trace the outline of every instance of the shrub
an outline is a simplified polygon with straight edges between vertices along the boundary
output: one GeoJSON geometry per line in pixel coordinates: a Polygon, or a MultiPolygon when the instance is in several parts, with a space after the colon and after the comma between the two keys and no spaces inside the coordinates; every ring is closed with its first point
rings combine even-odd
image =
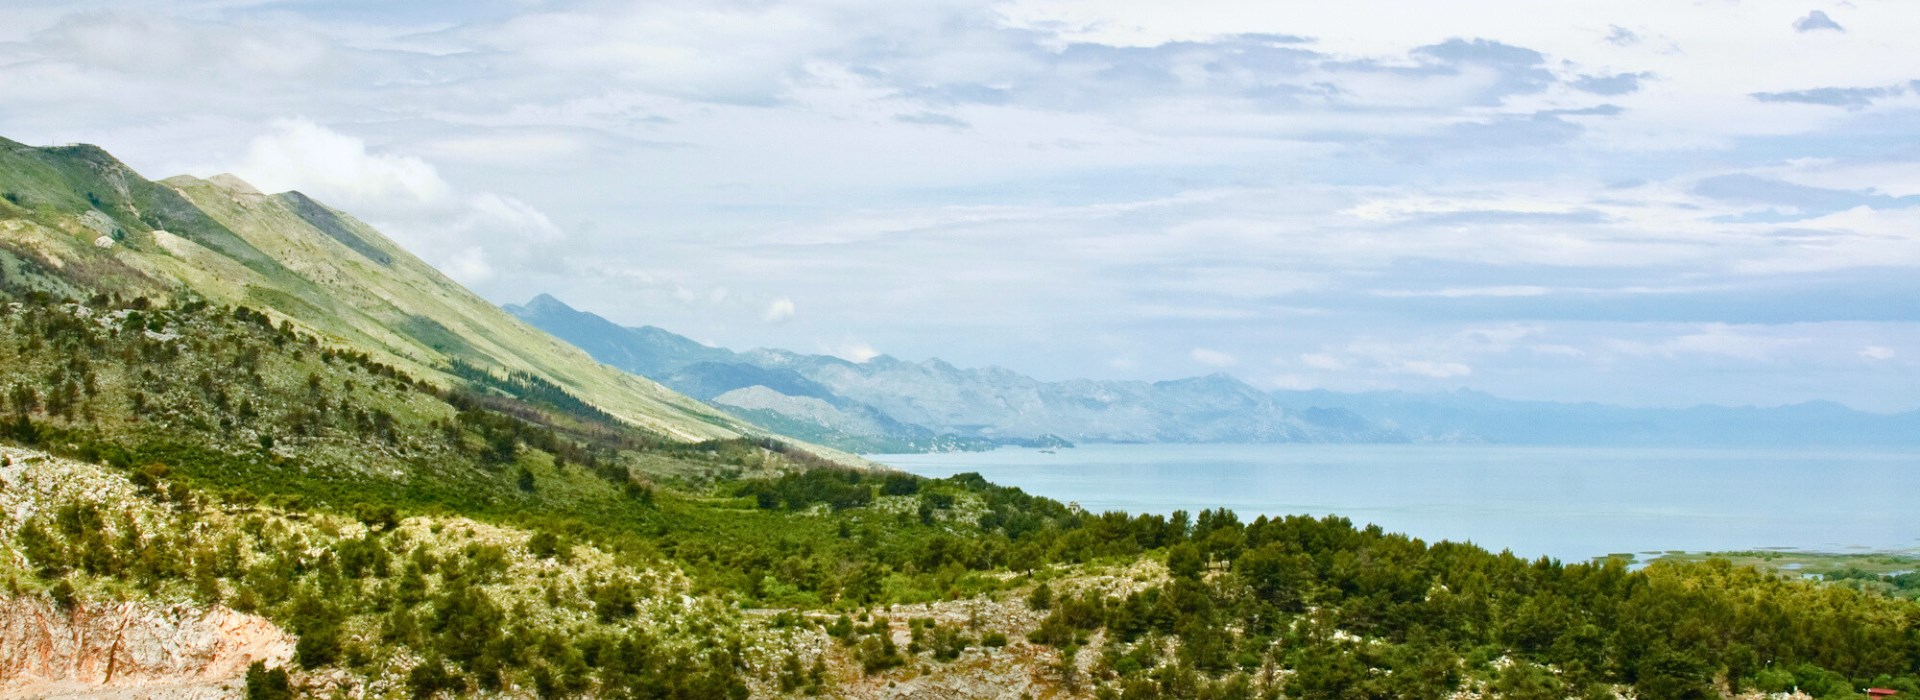
{"type": "Polygon", "coordinates": [[[245,678],[247,700],[292,700],[295,696],[288,674],[283,668],[276,667],[269,670],[262,661],[255,661],[249,666],[245,678]]]}

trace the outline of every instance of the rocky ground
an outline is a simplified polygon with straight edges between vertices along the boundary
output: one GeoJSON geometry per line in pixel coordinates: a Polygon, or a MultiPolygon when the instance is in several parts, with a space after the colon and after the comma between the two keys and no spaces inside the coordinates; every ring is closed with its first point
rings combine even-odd
{"type": "MultiPolygon", "coordinates": [[[[205,698],[241,696],[244,672],[253,661],[288,667],[296,638],[267,619],[225,607],[196,605],[184,587],[162,586],[158,594],[122,589],[110,579],[79,576],[66,602],[30,572],[30,563],[15,536],[22,525],[64,503],[91,502],[112,515],[108,522],[139,522],[149,534],[203,528],[245,527],[243,522],[268,522],[268,530],[309,539],[315,548],[336,539],[359,537],[366,527],[352,520],[310,514],[294,520],[255,509],[243,521],[214,509],[187,515],[149,501],[121,472],[24,449],[0,447],[0,687],[0,697],[205,698]]],[[[592,582],[614,576],[635,577],[656,594],[639,602],[638,624],[657,629],[677,628],[696,618],[739,630],[747,642],[743,661],[752,667],[755,696],[783,695],[768,679],[790,655],[802,668],[821,668],[822,696],[856,698],[1077,698],[1058,684],[1058,652],[1025,640],[1045,615],[1027,607],[1025,587],[968,600],[879,607],[852,615],[867,620],[884,617],[904,663],[868,674],[855,649],[824,631],[839,614],[780,610],[730,611],[722,601],[689,594],[688,581],[676,570],[626,571],[595,547],[576,546],[564,564],[525,553],[526,532],[460,518],[407,518],[390,537],[452,551],[474,544],[499,546],[509,551],[509,573],[502,582],[486,586],[489,595],[535,625],[573,628],[591,625],[586,612],[541,604],[550,590],[568,599],[583,596],[592,582]],[[912,649],[914,624],[958,629],[971,643],[957,658],[944,662],[912,649]],[[994,633],[1005,638],[1005,646],[986,646],[982,640],[994,633]]],[[[1165,567],[1146,561],[1123,567],[1085,567],[1052,572],[1050,586],[1062,593],[1093,589],[1120,595],[1166,579],[1165,567]]],[[[295,682],[310,691],[376,697],[405,694],[396,681],[410,656],[402,654],[379,679],[346,678],[335,672],[295,673],[295,682]]],[[[1095,655],[1084,652],[1076,661],[1084,669],[1095,655]]]]}
{"type": "Polygon", "coordinates": [[[69,610],[43,599],[0,598],[0,697],[229,697],[238,689],[234,683],[254,660],[277,666],[287,663],[293,652],[295,639],[264,618],[227,609],[128,602],[113,604],[77,603],[69,610]]]}

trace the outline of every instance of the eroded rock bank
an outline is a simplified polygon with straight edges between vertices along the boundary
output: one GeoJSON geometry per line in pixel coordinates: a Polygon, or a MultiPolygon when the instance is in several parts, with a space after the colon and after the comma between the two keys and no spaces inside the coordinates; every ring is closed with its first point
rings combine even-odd
{"type": "Polygon", "coordinates": [[[69,610],[43,598],[0,598],[0,698],[49,697],[119,697],[131,691],[141,697],[220,697],[233,693],[253,660],[273,666],[286,664],[293,654],[294,638],[264,618],[217,606],[210,609],[186,605],[162,605],[134,602],[108,603],[76,602],[69,610]]]}

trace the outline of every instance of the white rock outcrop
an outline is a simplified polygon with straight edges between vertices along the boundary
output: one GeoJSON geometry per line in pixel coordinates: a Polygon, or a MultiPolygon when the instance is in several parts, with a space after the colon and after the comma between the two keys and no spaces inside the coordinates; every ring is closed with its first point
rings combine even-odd
{"type": "Polygon", "coordinates": [[[123,690],[142,697],[210,697],[228,694],[254,660],[281,667],[291,660],[295,639],[264,618],[217,606],[210,609],[184,605],[157,605],[145,603],[79,603],[67,611],[42,598],[0,599],[0,698],[68,696],[107,697],[123,690]]]}

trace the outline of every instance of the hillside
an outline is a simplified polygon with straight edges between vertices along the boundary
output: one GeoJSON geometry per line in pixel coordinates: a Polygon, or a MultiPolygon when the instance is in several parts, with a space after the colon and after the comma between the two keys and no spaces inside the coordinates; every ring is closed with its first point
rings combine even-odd
{"type": "Polygon", "coordinates": [[[266,196],[232,176],[148,181],[102,150],[89,146],[34,148],[0,138],[0,272],[13,284],[80,299],[102,292],[161,300],[195,298],[218,304],[244,305],[290,321],[332,343],[349,345],[416,376],[450,382],[447,369],[454,360],[503,372],[525,372],[560,386],[625,421],[680,440],[727,439],[763,431],[639,377],[611,369],[480,299],[363,223],[294,191],[266,196]]]}
{"type": "MultiPolygon", "coordinates": [[[[1018,584],[981,574],[992,565],[983,553],[949,548],[989,533],[971,522],[983,510],[1021,522],[1029,549],[1062,535],[1066,507],[969,482],[937,483],[846,469],[778,442],[738,440],[683,443],[644,432],[529,374],[495,375],[457,364],[458,387],[446,389],[249,309],[188,301],[176,307],[106,294],[78,302],[0,284],[0,638],[0,695],[164,686],[216,698],[236,690],[234,648],[267,648],[302,693],[424,698],[438,692],[557,696],[712,698],[863,682],[863,647],[827,645],[831,635],[853,642],[891,634],[892,626],[827,633],[816,623],[742,614],[746,605],[853,610],[870,602],[929,602],[1018,584]],[[126,651],[108,639],[135,629],[126,651]],[[226,637],[248,629],[259,644],[226,637]]],[[[905,660],[889,645],[870,656],[905,660]]]]}

